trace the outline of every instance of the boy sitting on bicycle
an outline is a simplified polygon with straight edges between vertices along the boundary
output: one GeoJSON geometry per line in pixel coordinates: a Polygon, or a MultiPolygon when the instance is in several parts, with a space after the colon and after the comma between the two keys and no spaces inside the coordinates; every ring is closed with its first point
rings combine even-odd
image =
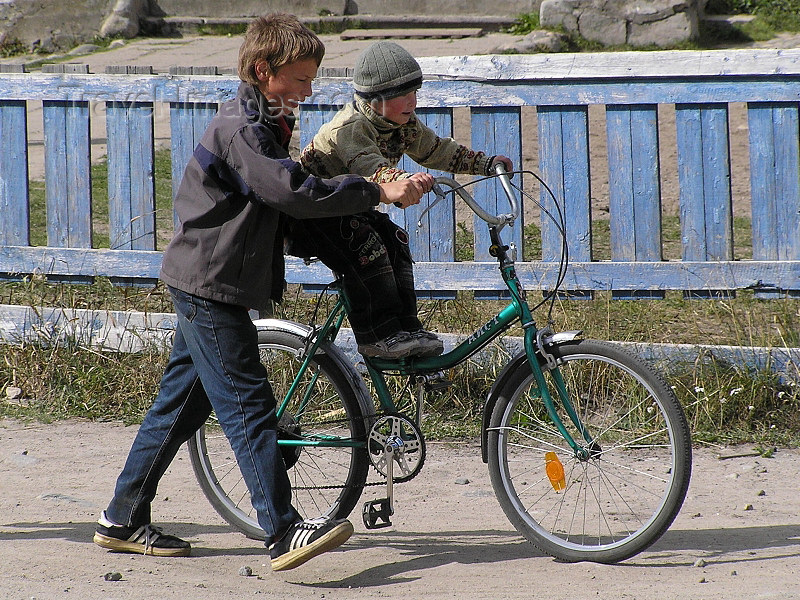
{"type": "MultiPolygon", "coordinates": [[[[428,173],[409,173],[396,167],[404,153],[424,167],[462,174],[485,175],[493,173],[493,165],[501,161],[509,172],[512,168],[511,160],[504,156],[488,156],[483,152],[472,150],[450,138],[442,138],[416,118],[416,93],[422,84],[422,72],[416,60],[397,43],[381,41],[370,46],[358,56],[353,79],[355,91],[354,101],[341,109],[330,122],[323,126],[302,153],[300,160],[305,169],[320,177],[330,177],[347,173],[357,173],[376,183],[394,182],[406,179],[417,180],[430,191],[434,178],[428,173]]],[[[370,210],[357,215],[291,221],[290,228],[289,253],[303,255],[315,255],[334,271],[342,274],[345,291],[351,304],[349,319],[360,351],[363,355],[390,358],[440,355],[444,345],[435,334],[425,330],[417,315],[417,305],[408,233],[382,212],[370,210]]]]}

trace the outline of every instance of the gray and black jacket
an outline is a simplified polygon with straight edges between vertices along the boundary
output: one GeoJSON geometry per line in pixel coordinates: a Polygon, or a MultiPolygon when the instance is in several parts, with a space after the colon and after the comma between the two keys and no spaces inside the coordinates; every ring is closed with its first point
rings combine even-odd
{"type": "Polygon", "coordinates": [[[180,224],[164,253],[160,277],[168,285],[200,297],[255,309],[265,309],[270,299],[279,301],[284,287],[283,233],[284,214],[297,219],[338,216],[362,212],[379,204],[379,186],[353,174],[326,179],[309,176],[296,161],[289,159],[288,144],[279,122],[268,114],[265,98],[253,85],[242,82],[236,98],[223,104],[205,132],[188,164],[175,199],[175,207],[180,224]]]}

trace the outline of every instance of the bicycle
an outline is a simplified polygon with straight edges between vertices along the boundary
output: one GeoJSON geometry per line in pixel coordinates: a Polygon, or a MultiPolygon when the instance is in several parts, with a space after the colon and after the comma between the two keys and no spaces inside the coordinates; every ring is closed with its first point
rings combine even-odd
{"type": "MultiPolygon", "coordinates": [[[[518,532],[540,550],[560,560],[612,563],[627,559],[653,544],[670,526],[683,504],[691,473],[691,435],[682,407],[663,377],[647,363],[612,343],[580,338],[581,331],[554,332],[550,325],[538,329],[515,269],[516,248],[503,244],[501,230],[519,217],[521,208],[516,191],[537,202],[499,168],[497,174],[512,209],[508,214],[491,215],[483,210],[461,184],[448,177],[436,177],[436,203],[450,193],[458,195],[489,226],[491,256],[495,258],[510,298],[508,305],[471,335],[438,357],[391,360],[363,358],[375,398],[368,391],[365,379],[334,341],[349,307],[338,280],[330,285],[339,295],[321,327],[277,319],[256,320],[259,343],[279,405],[280,446],[292,483],[294,505],[303,513],[345,518],[353,511],[366,485],[385,485],[387,497],[365,502],[361,519],[368,529],[389,526],[394,512],[393,485],[413,479],[425,463],[425,441],[420,428],[425,389],[436,382],[445,371],[459,365],[517,323],[524,329],[524,348],[508,362],[491,388],[484,409],[481,436],[482,458],[488,465],[491,482],[501,507],[518,532]],[[415,415],[399,413],[387,383],[387,376],[408,377],[417,387],[415,415]],[[377,483],[366,482],[371,465],[381,477],[377,483]]],[[[188,442],[191,462],[204,493],[222,517],[251,538],[264,538],[249,503],[249,496],[227,441],[208,423],[188,442]]],[[[559,283],[563,279],[568,253],[564,244],[559,283]]],[[[563,215],[546,212],[563,229],[563,215]]],[[[553,302],[558,284],[545,297],[553,302]]]]}

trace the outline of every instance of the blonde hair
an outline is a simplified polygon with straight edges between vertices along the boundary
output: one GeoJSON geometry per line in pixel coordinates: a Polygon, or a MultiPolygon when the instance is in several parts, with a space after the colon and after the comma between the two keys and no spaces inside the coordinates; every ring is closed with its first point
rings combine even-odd
{"type": "Polygon", "coordinates": [[[274,13],[257,18],[249,24],[239,51],[238,74],[241,80],[257,85],[259,83],[255,68],[256,61],[264,60],[273,74],[284,65],[307,59],[314,59],[319,67],[326,51],[324,45],[317,35],[299,21],[296,16],[283,13],[274,13]]]}

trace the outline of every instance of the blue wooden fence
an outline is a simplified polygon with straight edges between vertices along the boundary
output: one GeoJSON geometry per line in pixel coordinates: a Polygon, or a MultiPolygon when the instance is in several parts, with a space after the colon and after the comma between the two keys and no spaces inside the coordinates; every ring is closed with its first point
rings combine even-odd
{"type": "MultiPolygon", "coordinates": [[[[555,193],[566,216],[571,262],[564,288],[581,292],[610,290],[618,297],[661,296],[665,290],[704,291],[755,289],[763,296],[800,295],[800,50],[624,53],[426,58],[419,60],[428,79],[419,95],[419,116],[443,135],[452,133],[454,107],[469,107],[472,147],[510,156],[518,166],[535,141],[538,152],[538,172],[555,193]],[[729,113],[735,103],[747,104],[753,258],[734,260],[729,113]],[[680,209],[681,259],[663,259],[661,155],[665,149],[659,139],[659,107],[674,107],[680,209]],[[597,105],[605,114],[610,241],[610,260],[596,260],[593,255],[591,157],[589,146],[589,109],[597,105]],[[522,132],[522,109],[535,106],[537,130],[522,132]]],[[[153,113],[169,108],[173,189],[217,104],[234,96],[238,79],[190,68],[154,75],[148,69],[124,67],[93,75],[80,65],[50,66],[43,73],[0,73],[0,277],[11,278],[36,272],[57,280],[89,281],[99,275],[124,282],[151,281],[157,278],[161,257],[155,234],[153,113]],[[90,124],[97,106],[104,107],[107,138],[110,248],[92,248],[90,165],[90,124]],[[30,246],[28,113],[35,102],[42,102],[48,246],[30,246]]],[[[488,261],[485,230],[475,227],[475,261],[455,261],[456,212],[453,204],[441,203],[417,226],[423,205],[392,215],[411,231],[419,292],[458,290],[495,291],[501,287],[494,263],[488,261]]],[[[512,239],[525,253],[517,272],[530,289],[549,289],[555,281],[561,238],[551,222],[541,219],[542,256],[530,257],[523,247],[522,227],[514,228],[512,239]]],[[[315,94],[301,109],[299,122],[301,145],[353,94],[348,78],[323,76],[315,82],[315,94]]],[[[287,269],[288,282],[316,285],[329,281],[327,269],[290,260],[287,269]]],[[[495,210],[502,193],[494,183],[481,183],[474,190],[486,209],[495,210]]]]}

